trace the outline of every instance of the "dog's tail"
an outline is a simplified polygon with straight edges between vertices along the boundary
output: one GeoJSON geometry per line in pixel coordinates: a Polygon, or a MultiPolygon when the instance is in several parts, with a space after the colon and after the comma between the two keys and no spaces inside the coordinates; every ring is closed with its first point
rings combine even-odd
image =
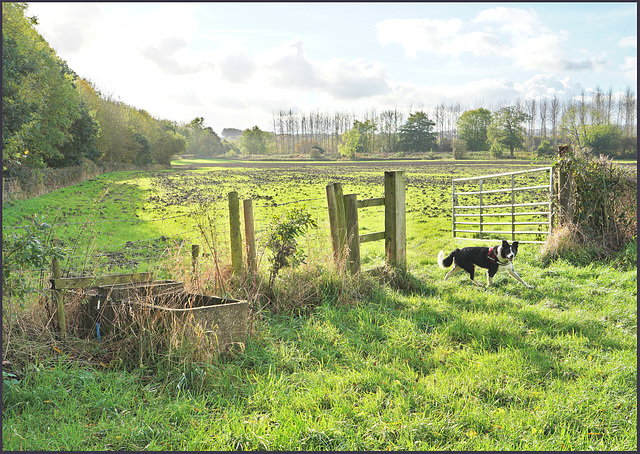
{"type": "Polygon", "coordinates": [[[454,257],[456,250],[452,252],[445,258],[444,250],[443,252],[442,249],[439,253],[437,258],[438,264],[441,268],[445,269],[451,266],[453,262],[454,257]]]}

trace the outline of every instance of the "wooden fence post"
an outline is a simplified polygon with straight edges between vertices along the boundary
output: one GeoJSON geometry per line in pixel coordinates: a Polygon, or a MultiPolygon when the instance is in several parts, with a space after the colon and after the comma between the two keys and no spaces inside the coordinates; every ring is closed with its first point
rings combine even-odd
{"type": "MultiPolygon", "coordinates": [[[[52,294],[53,300],[57,309],[57,318],[60,330],[63,336],[66,336],[66,319],[65,315],[64,302],[62,296],[61,290],[55,288],[55,284],[53,287],[52,294]]],[[[59,262],[57,258],[53,258],[52,268],[53,274],[53,279],[61,279],[61,271],[59,262]]]]}
{"type": "Polygon", "coordinates": [[[232,270],[235,275],[240,275],[242,270],[242,237],[240,224],[239,205],[238,193],[234,191],[228,194],[229,208],[230,236],[232,270]]]}
{"type": "Polygon", "coordinates": [[[340,253],[340,244],[339,233],[337,204],[335,191],[333,183],[329,183],[326,187],[327,203],[331,237],[334,261],[338,264],[340,253]]]}
{"type": "Polygon", "coordinates": [[[354,275],[360,272],[360,259],[359,236],[357,198],[357,194],[344,195],[344,200],[346,220],[346,233],[348,244],[349,253],[348,262],[348,270],[354,275]]]}
{"type": "Polygon", "coordinates": [[[247,264],[249,272],[255,277],[257,274],[256,246],[255,237],[254,223],[252,201],[251,199],[243,199],[243,209],[245,225],[245,236],[247,255],[247,264]]]}
{"type": "Polygon", "coordinates": [[[572,206],[571,199],[572,201],[572,173],[570,169],[565,169],[560,166],[557,167],[558,176],[558,190],[559,206],[558,221],[561,223],[572,221],[573,217],[572,206]]]}
{"type": "Polygon", "coordinates": [[[200,251],[200,246],[196,244],[192,244],[191,252],[192,262],[192,267],[193,273],[197,278],[197,264],[198,258],[200,251]]]}
{"type": "Polygon", "coordinates": [[[347,244],[347,234],[346,213],[345,204],[342,185],[341,183],[334,183],[334,190],[336,198],[337,213],[338,227],[339,241],[341,253],[341,257],[345,256],[344,255],[344,250],[347,244]]]}
{"type": "Polygon", "coordinates": [[[404,171],[385,171],[385,248],[387,263],[392,266],[406,270],[406,224],[405,201],[405,192],[404,171]]]}

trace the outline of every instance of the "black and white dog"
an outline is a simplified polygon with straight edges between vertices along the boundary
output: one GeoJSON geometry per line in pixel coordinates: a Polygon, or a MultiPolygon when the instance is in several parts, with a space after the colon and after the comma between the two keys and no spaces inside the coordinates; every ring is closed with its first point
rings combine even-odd
{"type": "Polygon", "coordinates": [[[513,277],[528,288],[533,288],[522,279],[515,271],[513,265],[513,261],[517,253],[518,245],[517,240],[510,245],[506,240],[503,240],[501,245],[492,247],[467,247],[460,249],[456,249],[445,258],[445,254],[442,250],[439,252],[437,260],[440,267],[444,269],[449,267],[453,264],[454,268],[446,274],[444,280],[458,272],[464,270],[469,273],[471,281],[478,286],[483,287],[480,283],[474,279],[475,266],[487,269],[487,278],[488,282],[487,287],[492,284],[492,279],[497,272],[505,270],[513,277]]]}

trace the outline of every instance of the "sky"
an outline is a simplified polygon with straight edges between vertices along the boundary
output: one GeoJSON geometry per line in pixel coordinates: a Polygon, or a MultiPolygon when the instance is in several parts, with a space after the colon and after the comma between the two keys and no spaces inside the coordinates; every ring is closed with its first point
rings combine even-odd
{"type": "Polygon", "coordinates": [[[91,81],[100,91],[159,118],[187,123],[198,116],[219,135],[224,128],[273,130],[273,117],[279,110],[328,113],[347,112],[358,115],[371,110],[397,109],[406,114],[422,109],[429,115],[439,103],[460,103],[466,109],[511,103],[518,99],[567,98],[592,93],[596,87],[623,93],[628,86],[637,94],[637,4],[621,2],[477,3],[388,2],[258,3],[224,2],[196,3],[76,3],[30,2],[27,15],[38,17],[37,30],[78,75],[91,81]]]}

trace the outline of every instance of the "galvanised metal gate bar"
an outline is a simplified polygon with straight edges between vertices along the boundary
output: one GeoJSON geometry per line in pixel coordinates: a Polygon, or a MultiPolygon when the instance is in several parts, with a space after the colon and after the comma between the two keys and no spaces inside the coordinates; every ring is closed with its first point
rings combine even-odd
{"type": "MultiPolygon", "coordinates": [[[[458,239],[488,241],[495,241],[495,239],[482,238],[486,234],[496,234],[501,235],[510,234],[512,242],[516,239],[516,235],[550,235],[553,223],[553,167],[547,167],[535,169],[474,177],[452,179],[452,210],[453,236],[458,239]],[[543,185],[519,187],[515,187],[515,175],[531,173],[534,172],[549,172],[549,183],[543,185]],[[540,190],[547,189],[549,197],[547,201],[524,203],[515,203],[515,196],[516,192],[540,190]],[[511,186],[503,189],[483,190],[483,184],[486,180],[510,176],[511,180],[511,186]],[[511,203],[495,204],[485,204],[483,200],[485,194],[511,193],[511,203]],[[456,183],[468,182],[477,180],[479,184],[478,191],[456,192],[456,183]],[[478,205],[458,205],[458,196],[478,196],[478,205]],[[524,226],[526,225],[548,225],[547,230],[516,230],[516,226],[524,226]],[[547,216],[547,221],[538,221],[529,219],[524,221],[516,222],[516,218],[521,216],[547,216]],[[506,225],[511,226],[511,230],[485,230],[484,226],[499,226],[506,225]],[[523,207],[544,207],[537,211],[519,212],[515,209],[523,207]],[[509,222],[492,222],[486,220],[493,217],[511,218],[509,222]],[[474,238],[457,236],[458,233],[472,233],[479,234],[481,238],[474,238]],[[499,209],[501,208],[511,209],[507,212],[485,212],[489,209],[499,209]],[[468,225],[479,225],[479,230],[460,228],[458,227],[468,225]],[[464,221],[458,221],[458,218],[479,218],[475,222],[464,221]],[[466,210],[477,210],[474,212],[466,212],[466,210]]],[[[520,243],[544,243],[544,241],[534,240],[519,240],[520,243]]]]}

